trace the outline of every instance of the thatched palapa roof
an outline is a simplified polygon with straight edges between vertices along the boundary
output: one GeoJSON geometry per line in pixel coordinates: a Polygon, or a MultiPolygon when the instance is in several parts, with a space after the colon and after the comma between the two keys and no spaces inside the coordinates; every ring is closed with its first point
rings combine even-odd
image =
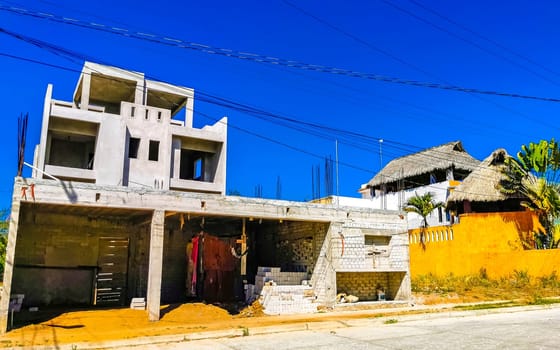
{"type": "Polygon", "coordinates": [[[513,198],[519,198],[519,195],[509,195],[505,194],[501,191],[499,186],[501,181],[506,178],[502,171],[505,166],[504,161],[508,156],[506,149],[497,149],[492,154],[482,161],[478,167],[462,181],[460,185],[455,188],[448,198],[447,203],[460,202],[467,200],[473,202],[498,202],[513,198]]]}
{"type": "Polygon", "coordinates": [[[390,162],[377,174],[367,183],[368,188],[424,174],[428,174],[435,171],[453,168],[461,170],[471,171],[475,169],[480,162],[465,151],[460,141],[456,141],[434,147],[406,156],[394,159],[390,162]]]}

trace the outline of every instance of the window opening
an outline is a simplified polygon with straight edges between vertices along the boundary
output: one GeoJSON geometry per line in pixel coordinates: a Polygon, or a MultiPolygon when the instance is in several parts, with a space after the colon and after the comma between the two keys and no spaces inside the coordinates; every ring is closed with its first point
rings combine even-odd
{"type": "Polygon", "coordinates": [[[140,139],[139,138],[135,138],[131,137],[130,136],[129,143],[128,157],[136,159],[138,156],[138,151],[140,143],[140,139]]]}
{"type": "Polygon", "coordinates": [[[149,118],[149,111],[150,110],[146,109],[145,114],[145,120],[148,120],[149,118]]]}
{"type": "Polygon", "coordinates": [[[149,145],[149,155],[148,159],[152,161],[158,161],[159,151],[159,141],[156,141],[150,140],[149,145]]]}
{"type": "Polygon", "coordinates": [[[130,116],[133,117],[135,116],[135,109],[136,109],[133,105],[131,108],[130,116]]]}
{"type": "Polygon", "coordinates": [[[202,180],[203,174],[203,160],[202,158],[198,158],[194,161],[193,168],[193,179],[196,180],[202,180]]]}

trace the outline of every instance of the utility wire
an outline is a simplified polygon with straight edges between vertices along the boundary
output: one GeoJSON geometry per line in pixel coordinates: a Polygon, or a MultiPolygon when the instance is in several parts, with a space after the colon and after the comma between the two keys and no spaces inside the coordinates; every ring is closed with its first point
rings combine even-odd
{"type": "MultiPolygon", "coordinates": [[[[277,139],[260,134],[235,125],[228,121],[228,126],[235,129],[266,141],[283,146],[297,152],[305,154],[323,160],[324,156],[300,148],[284,142],[278,141],[277,139]]],[[[27,62],[48,66],[49,67],[77,73],[81,73],[81,70],[69,68],[52,64],[46,63],[45,62],[21,57],[9,54],[0,53],[1,56],[9,57],[15,59],[20,59],[27,62]]],[[[391,146],[396,149],[400,149],[406,152],[410,152],[411,148],[419,150],[423,148],[411,145],[384,139],[384,145],[386,142],[386,146],[391,146]]],[[[346,167],[365,172],[371,173],[371,170],[366,168],[349,163],[341,162],[339,164],[346,167]]],[[[207,114],[197,111],[193,112],[215,122],[220,122],[217,118],[213,118],[207,114]]],[[[428,185],[413,181],[407,180],[407,182],[416,185],[436,188],[435,185],[428,185]]],[[[431,157],[435,160],[444,160],[443,155],[437,157],[437,151],[433,150],[431,157]]],[[[349,132],[349,133],[358,137],[362,137],[371,138],[371,137],[357,133],[349,132]]],[[[398,179],[390,175],[386,175],[385,178],[389,179],[398,180],[398,179]]],[[[478,195],[485,196],[488,194],[478,193],[471,193],[478,195]]],[[[339,130],[335,131],[342,133],[345,131],[339,130]]],[[[120,81],[115,79],[115,81],[120,82],[120,81]]],[[[412,156],[409,154],[405,156],[412,156]]]]}
{"type": "Polygon", "coordinates": [[[202,52],[210,54],[250,61],[284,66],[297,69],[324,73],[403,85],[420,87],[443,90],[513,98],[560,103],[560,98],[547,97],[472,88],[406,79],[372,73],[368,73],[321,65],[308,64],[302,62],[263,55],[238,51],[201,44],[149,33],[131,31],[127,29],[109,26],[100,23],[88,22],[73,18],[64,17],[48,13],[44,13],[0,4],[0,10],[31,17],[109,33],[163,45],[202,52]]]}
{"type": "Polygon", "coordinates": [[[398,62],[415,70],[423,73],[429,76],[434,77],[434,75],[411,63],[402,59],[386,50],[383,49],[331,23],[296,5],[290,1],[286,0],[282,0],[282,2],[298,11],[303,14],[311,18],[329,28],[339,33],[364,46],[374,51],[382,54],[398,62]]]}
{"type": "MultiPolygon", "coordinates": [[[[345,135],[354,139],[362,140],[366,145],[371,145],[370,141],[379,141],[379,138],[375,138],[368,135],[332,128],[317,124],[304,122],[299,119],[289,118],[281,116],[247,105],[242,104],[235,102],[200,91],[197,95],[206,96],[205,102],[221,106],[247,114],[251,115],[279,125],[279,121],[289,122],[292,124],[280,124],[286,127],[317,136],[328,138],[330,131],[333,135],[331,140],[337,139],[341,140],[345,135]],[[319,134],[302,128],[297,124],[303,124],[308,127],[318,129],[328,133],[319,134]]],[[[75,59],[84,60],[84,57],[75,51],[59,47],[55,45],[36,39],[30,38],[26,36],[12,33],[3,29],[3,33],[11,35],[19,39],[34,45],[65,58],[69,59],[75,64],[75,59]]],[[[399,144],[399,146],[392,146],[393,148],[402,150],[407,153],[411,152],[410,146],[419,150],[422,148],[388,140],[385,140],[388,147],[392,144],[399,144]]],[[[439,160],[445,160],[446,154],[442,154],[440,158],[437,155],[437,151],[433,149],[431,158],[439,160]]],[[[366,150],[373,153],[372,148],[367,148],[366,150]]],[[[357,146],[353,144],[348,141],[349,145],[357,146]]],[[[75,71],[79,73],[81,71],[76,69],[75,71]]],[[[121,83],[121,81],[114,79],[117,82],[121,83]]],[[[392,153],[396,156],[401,155],[392,153]]],[[[155,80],[162,80],[155,78],[155,80]]]]}
{"type": "Polygon", "coordinates": [[[560,84],[544,75],[528,67],[526,67],[511,59],[503,55],[494,52],[489,50],[475,42],[469,39],[463,37],[447,29],[412,12],[408,10],[403,7],[396,4],[392,1],[388,0],[379,0],[387,5],[414,18],[423,23],[447,34],[453,37],[471,45],[484,52],[501,59],[546,81],[556,86],[560,86],[560,84]]]}
{"type": "MultiPolygon", "coordinates": [[[[365,40],[323,19],[300,7],[287,0],[281,0],[287,5],[327,27],[341,34],[366,47],[376,52],[378,52],[402,64],[426,75],[432,78],[434,78],[448,85],[453,85],[449,82],[437,76],[389,52],[380,48],[365,40]]],[[[510,108],[480,95],[479,94],[469,93],[473,97],[478,99],[484,102],[495,106],[509,112],[520,116],[526,119],[534,121],[534,118],[517,110],[510,108]]],[[[549,127],[560,130],[557,125],[548,122],[544,122],[549,127]]],[[[542,119],[538,122],[543,122],[542,119]]]]}
{"type": "Polygon", "coordinates": [[[456,21],[431,8],[426,5],[419,2],[415,0],[407,0],[410,2],[430,13],[444,20],[481,39],[486,41],[503,50],[521,59],[546,71],[555,75],[560,76],[560,73],[530,58],[500,43],[495,40],[479,33],[456,21]]]}
{"type": "MultiPolygon", "coordinates": [[[[368,144],[371,140],[378,141],[380,140],[363,134],[328,127],[321,125],[302,121],[277,115],[248,105],[245,105],[205,93],[201,94],[210,98],[204,102],[220,105],[233,110],[259,117],[266,116],[264,120],[278,124],[277,120],[291,122],[293,125],[283,124],[283,126],[301,131],[309,134],[311,131],[300,128],[297,124],[303,124],[309,127],[322,130],[336,134],[335,139],[340,139],[341,136],[351,136],[355,138],[361,139],[368,144]],[[218,99],[219,103],[213,102],[218,99]]],[[[71,59],[75,64],[74,59],[78,59],[82,60],[85,58],[75,51],[66,49],[40,40],[9,32],[0,28],[5,34],[11,35],[19,39],[34,45],[65,58],[71,59]]],[[[433,148],[431,157],[438,160],[446,160],[446,154],[442,152],[441,157],[437,156],[438,151],[433,148]]],[[[392,146],[396,149],[401,149],[409,153],[411,145],[407,145],[402,143],[392,142],[406,147],[392,146]]],[[[356,167],[349,164],[343,163],[343,165],[370,172],[371,171],[356,167]]],[[[325,137],[316,132],[312,135],[325,137]]],[[[288,148],[297,149],[297,148],[287,144],[288,148]]],[[[304,152],[313,155],[313,153],[299,149],[304,152]]],[[[120,80],[114,79],[117,82],[122,83],[120,80]]],[[[5,56],[17,57],[13,55],[7,55],[5,56]]],[[[387,140],[388,144],[389,146],[391,141],[387,140]]],[[[75,72],[81,72],[76,69],[75,72]]],[[[172,103],[170,100],[166,102],[172,103]]],[[[369,148],[368,151],[373,152],[369,148]]],[[[456,164],[460,165],[460,161],[456,164]]],[[[43,62],[33,61],[39,63],[43,62]]],[[[266,138],[272,140],[271,138],[266,138]]]]}

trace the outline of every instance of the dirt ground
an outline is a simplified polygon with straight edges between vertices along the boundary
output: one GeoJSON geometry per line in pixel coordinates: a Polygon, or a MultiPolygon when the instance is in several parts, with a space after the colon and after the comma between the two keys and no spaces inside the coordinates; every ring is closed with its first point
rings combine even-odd
{"type": "MultiPolygon", "coordinates": [[[[148,336],[194,333],[215,330],[236,329],[248,327],[277,325],[297,322],[336,321],[340,319],[340,313],[329,314],[329,310],[323,310],[322,314],[269,316],[265,315],[257,302],[252,305],[232,314],[232,308],[227,305],[207,305],[200,302],[162,306],[161,312],[162,316],[160,322],[148,322],[146,311],[126,308],[114,309],[80,310],[69,312],[58,312],[54,310],[41,310],[37,312],[22,311],[15,319],[14,328],[0,339],[0,346],[6,348],[17,346],[48,345],[55,345],[94,341],[103,341],[148,336]]],[[[495,297],[484,295],[474,291],[461,296],[454,294],[414,294],[413,303],[425,305],[447,303],[459,303],[500,299],[495,297]]],[[[364,310],[379,309],[382,304],[363,304],[357,303],[343,309],[348,310],[364,310]]],[[[350,312],[347,318],[353,317],[350,312]]]]}
{"type": "Polygon", "coordinates": [[[148,322],[146,311],[126,308],[98,310],[78,310],[70,312],[58,313],[54,310],[46,310],[32,313],[27,311],[20,313],[13,329],[0,339],[0,346],[7,348],[17,346],[48,345],[68,344],[92,341],[96,342],[137,337],[192,333],[216,330],[235,329],[286,324],[298,322],[334,321],[340,318],[334,313],[331,317],[327,309],[320,314],[268,316],[263,313],[260,304],[256,303],[243,309],[235,315],[227,311],[227,306],[219,306],[200,303],[185,303],[187,304],[167,305],[163,306],[161,312],[162,316],[159,322],[148,322]],[[28,324],[20,326],[23,322],[28,324]]]}

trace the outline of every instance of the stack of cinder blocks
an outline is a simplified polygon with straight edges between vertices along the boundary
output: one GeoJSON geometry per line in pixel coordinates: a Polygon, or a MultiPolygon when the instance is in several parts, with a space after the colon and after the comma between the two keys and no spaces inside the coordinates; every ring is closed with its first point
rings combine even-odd
{"type": "Polygon", "coordinates": [[[132,298],[130,306],[131,309],[141,310],[145,310],[146,305],[145,298],[132,298]]]}
{"type": "Polygon", "coordinates": [[[259,267],[257,275],[255,279],[255,293],[257,294],[266,314],[274,315],[281,314],[307,313],[317,312],[317,305],[315,302],[315,295],[312,287],[308,285],[307,272],[281,272],[279,267],[259,267]]]}

